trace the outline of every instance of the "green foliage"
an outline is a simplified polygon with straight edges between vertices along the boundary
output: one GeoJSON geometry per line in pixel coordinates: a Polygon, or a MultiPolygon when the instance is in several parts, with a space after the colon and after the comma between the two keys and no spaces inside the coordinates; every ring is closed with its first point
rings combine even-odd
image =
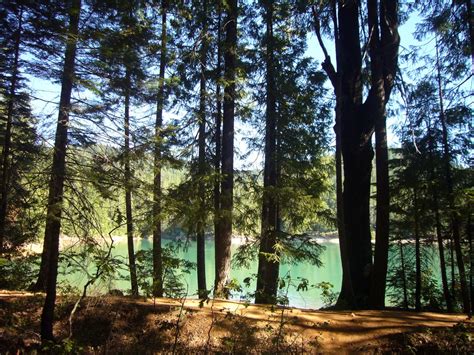
{"type": "Polygon", "coordinates": [[[333,288],[334,286],[329,282],[324,281],[313,286],[320,289],[321,289],[321,297],[325,308],[330,307],[335,305],[339,295],[339,293],[335,292],[334,292],[333,288]]]}
{"type": "MultiPolygon", "coordinates": [[[[177,254],[183,246],[179,243],[174,243],[170,242],[166,246],[162,248],[163,268],[163,285],[164,293],[167,297],[178,298],[188,295],[189,291],[184,279],[184,274],[189,273],[196,268],[196,264],[190,261],[177,257],[177,254]]],[[[137,277],[139,286],[142,291],[147,297],[151,297],[153,293],[153,286],[151,278],[153,267],[153,257],[152,250],[140,250],[136,253],[137,271],[137,277]]]]}
{"type": "Polygon", "coordinates": [[[25,290],[29,288],[37,276],[38,264],[38,257],[35,255],[23,256],[19,256],[11,257],[10,259],[0,258],[0,289],[21,290],[25,290]]]}
{"type": "Polygon", "coordinates": [[[48,341],[44,342],[41,348],[41,351],[48,353],[64,355],[69,354],[75,354],[82,353],[84,349],[80,346],[78,344],[75,340],[67,338],[58,342],[52,341],[48,341]]]}
{"type": "MultiPolygon", "coordinates": [[[[397,307],[406,308],[415,308],[415,287],[416,281],[415,277],[414,256],[414,247],[413,243],[401,243],[393,250],[389,266],[389,271],[387,279],[387,296],[391,304],[397,307]],[[404,258],[402,263],[401,259],[400,248],[403,248],[403,254],[404,258]],[[405,304],[405,292],[407,299],[407,304],[405,304]]],[[[430,248],[421,247],[421,305],[423,309],[434,311],[440,311],[443,307],[443,298],[439,283],[439,276],[435,275],[433,271],[436,256],[431,255],[430,248]]]]}

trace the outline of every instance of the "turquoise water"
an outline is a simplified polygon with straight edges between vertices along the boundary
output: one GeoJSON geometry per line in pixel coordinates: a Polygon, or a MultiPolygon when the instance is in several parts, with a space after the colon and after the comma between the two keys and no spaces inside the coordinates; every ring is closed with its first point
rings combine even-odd
{"type": "MultiPolygon", "coordinates": [[[[300,263],[296,265],[282,264],[280,268],[280,277],[290,276],[292,285],[287,290],[286,286],[282,291],[288,297],[290,306],[308,308],[319,308],[323,306],[320,294],[321,290],[310,286],[324,281],[332,283],[334,292],[339,291],[341,283],[342,273],[340,262],[339,245],[335,243],[322,243],[325,249],[321,256],[323,266],[319,268],[309,263],[300,263]],[[300,282],[299,278],[304,278],[308,280],[308,291],[297,291],[297,286],[300,282]]],[[[257,260],[250,262],[250,268],[244,269],[232,268],[230,277],[235,279],[242,285],[243,291],[232,295],[232,299],[240,299],[249,292],[255,292],[255,283],[254,278],[248,289],[243,284],[243,280],[257,273],[257,260]]],[[[212,287],[214,279],[214,242],[209,240],[206,243],[206,277],[208,290],[212,287]]],[[[111,289],[117,289],[126,290],[130,289],[130,282],[126,280],[112,280],[106,284],[97,283],[88,290],[93,293],[103,293],[111,289]]],[[[72,285],[81,289],[87,281],[87,276],[82,272],[66,273],[59,280],[66,280],[72,285]]],[[[193,295],[197,292],[197,280],[196,269],[189,274],[182,274],[188,289],[188,294],[193,295]]],[[[186,250],[181,250],[177,256],[196,263],[196,242],[190,241],[186,250]]],[[[113,255],[127,261],[127,244],[125,239],[114,243],[113,255]]],[[[136,239],[135,244],[135,251],[142,250],[152,249],[152,242],[147,239],[136,239]]],[[[91,272],[95,271],[91,261],[90,265],[83,265],[91,272]]],[[[119,270],[119,274],[127,276],[128,270],[119,270]]],[[[232,254],[237,249],[237,245],[232,245],[232,254]]]]}
{"type": "MultiPolygon", "coordinates": [[[[323,282],[330,282],[333,286],[332,291],[339,292],[342,280],[342,273],[339,249],[339,244],[326,242],[321,244],[326,248],[321,255],[322,266],[318,268],[312,264],[302,262],[295,265],[282,263],[280,267],[280,279],[290,275],[292,285],[287,290],[286,286],[282,291],[288,298],[290,306],[313,309],[320,308],[324,306],[321,296],[322,289],[310,286],[323,282]],[[302,277],[308,280],[308,289],[304,291],[298,291],[297,286],[300,282],[302,277]]],[[[117,267],[116,273],[119,277],[106,283],[97,282],[88,289],[88,293],[106,293],[111,289],[119,289],[125,292],[130,289],[130,281],[126,279],[128,275],[128,270],[123,264],[121,268],[117,267]]],[[[239,293],[234,292],[231,298],[239,300],[249,293],[255,291],[255,277],[247,289],[244,285],[243,280],[256,274],[258,265],[256,259],[250,263],[250,267],[246,269],[232,267],[230,277],[235,279],[241,284],[243,291],[239,293]]],[[[207,289],[212,288],[214,280],[214,242],[209,239],[206,243],[206,271],[207,289]]],[[[68,270],[63,262],[62,267],[63,274],[59,279],[81,289],[88,279],[84,272],[77,271],[72,273],[68,270]]],[[[196,270],[192,270],[190,274],[183,274],[183,278],[188,290],[187,294],[191,297],[196,297],[197,289],[197,279],[196,270]]],[[[125,239],[114,242],[113,255],[127,264],[128,259],[127,244],[125,239]]],[[[178,252],[177,257],[196,263],[196,242],[190,241],[186,249],[178,252]]],[[[433,265],[432,271],[436,279],[440,280],[439,267],[439,258],[434,245],[424,247],[432,252],[431,266],[433,265]]],[[[136,239],[135,244],[135,252],[139,250],[148,250],[152,248],[152,242],[147,239],[136,239]]],[[[91,273],[95,271],[94,262],[90,261],[88,265],[81,265],[91,273]]],[[[236,251],[238,245],[232,245],[232,254],[236,251]]],[[[408,248],[415,247],[409,243],[408,248]]],[[[165,240],[164,244],[171,242],[165,240]]]]}

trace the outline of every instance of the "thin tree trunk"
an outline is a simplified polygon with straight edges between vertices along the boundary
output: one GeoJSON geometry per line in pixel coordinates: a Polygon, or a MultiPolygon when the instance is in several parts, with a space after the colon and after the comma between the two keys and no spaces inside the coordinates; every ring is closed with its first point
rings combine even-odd
{"type": "Polygon", "coordinates": [[[469,212],[467,224],[466,229],[466,233],[468,238],[469,244],[470,267],[470,276],[469,274],[470,282],[470,286],[471,306],[471,313],[474,309],[474,284],[473,280],[474,270],[474,253],[472,239],[472,235],[471,214],[471,210],[469,205],[469,212]]]}
{"type": "Polygon", "coordinates": [[[405,259],[403,249],[403,244],[400,239],[399,241],[400,253],[401,264],[402,276],[403,294],[404,304],[404,308],[407,309],[409,308],[408,299],[407,287],[406,276],[405,259]]]}
{"type": "Polygon", "coordinates": [[[0,256],[4,250],[4,246],[6,226],[6,219],[8,208],[8,198],[10,175],[10,155],[12,132],[12,128],[15,98],[17,86],[18,74],[18,67],[20,47],[20,42],[22,30],[23,13],[23,9],[20,4],[18,29],[17,27],[15,34],[14,55],[12,71],[12,75],[10,81],[10,88],[8,96],[7,117],[2,154],[1,158],[2,164],[2,168],[0,178],[1,199],[0,202],[0,256]]]}
{"type": "Polygon", "coordinates": [[[271,1],[264,1],[266,29],[266,112],[265,145],[264,184],[262,211],[262,227],[259,254],[259,258],[257,278],[257,286],[255,300],[256,303],[275,303],[277,292],[279,263],[273,258],[269,258],[270,255],[274,255],[276,252],[274,247],[277,241],[277,235],[278,211],[276,194],[274,190],[277,186],[277,124],[276,101],[276,88],[275,81],[273,33],[273,6],[271,1]]]}
{"type": "MultiPolygon", "coordinates": [[[[381,0],[377,7],[377,1],[370,0],[368,4],[370,43],[369,51],[371,59],[371,70],[372,82],[371,91],[375,92],[371,112],[375,117],[376,163],[377,204],[376,217],[376,237],[369,304],[372,308],[383,308],[385,304],[386,277],[388,265],[389,241],[389,217],[390,205],[388,156],[386,118],[386,106],[391,93],[398,63],[398,49],[399,45],[398,24],[398,1],[387,1],[381,0]],[[380,26],[380,35],[378,29],[380,26]],[[380,37],[380,40],[375,40],[380,37]]],[[[365,103],[370,109],[369,100],[365,103]]]]}
{"type": "Polygon", "coordinates": [[[380,119],[376,121],[375,129],[376,147],[376,177],[377,188],[376,197],[377,201],[376,220],[376,239],[374,255],[374,260],[373,277],[371,287],[371,294],[370,305],[375,308],[380,309],[385,307],[385,299],[386,277],[388,265],[389,239],[389,210],[390,206],[389,185],[388,153],[387,142],[386,119],[384,114],[380,119]]]}
{"type": "Polygon", "coordinates": [[[46,296],[41,317],[41,338],[43,341],[48,340],[53,340],[53,328],[56,291],[57,274],[59,251],[59,236],[60,232],[64,185],[66,169],[66,154],[69,114],[71,107],[71,95],[73,86],[75,61],[78,36],[78,28],[81,6],[81,0],[72,0],[71,6],[69,10],[69,24],[66,45],[63,71],[61,82],[61,89],[59,109],[56,131],[51,176],[49,185],[49,189],[44,246],[47,250],[46,265],[46,296]]]}
{"type": "Polygon", "coordinates": [[[202,40],[200,58],[200,67],[201,71],[200,86],[199,128],[198,131],[198,168],[199,190],[199,202],[201,211],[197,225],[197,266],[198,296],[201,298],[207,298],[206,274],[205,263],[205,235],[206,205],[205,201],[206,195],[204,179],[206,172],[205,148],[206,148],[206,86],[207,44],[207,1],[203,0],[202,33],[202,40]]]}
{"type": "Polygon", "coordinates": [[[432,207],[433,212],[435,217],[435,225],[437,240],[440,262],[440,268],[444,298],[446,303],[447,311],[449,312],[453,312],[453,306],[451,296],[449,292],[449,287],[447,277],[446,265],[444,247],[443,241],[441,220],[439,210],[439,199],[437,187],[434,184],[436,178],[434,169],[433,140],[430,121],[429,124],[428,128],[429,140],[429,160],[430,162],[429,171],[431,183],[432,207]]]}
{"type": "Polygon", "coordinates": [[[130,106],[130,72],[127,66],[126,71],[125,106],[124,121],[124,133],[125,137],[124,148],[124,177],[126,213],[127,242],[128,246],[129,268],[130,274],[132,296],[138,296],[138,285],[137,281],[135,257],[133,240],[134,234],[132,208],[132,180],[133,178],[130,163],[130,118],[129,114],[130,106]]]}
{"type": "Polygon", "coordinates": [[[459,274],[463,307],[463,312],[469,314],[470,312],[470,307],[469,292],[466,280],[466,274],[461,245],[461,240],[459,228],[459,219],[456,210],[454,191],[451,167],[451,155],[448,140],[448,133],[444,109],[441,72],[439,58],[438,45],[436,41],[436,51],[437,59],[436,63],[437,69],[438,91],[439,96],[440,112],[439,118],[440,118],[442,130],[443,156],[445,171],[446,186],[448,191],[448,200],[455,252],[459,274]]]}
{"type": "MultiPolygon", "coordinates": [[[[443,293],[445,300],[448,312],[453,312],[454,310],[451,296],[449,292],[449,288],[447,276],[445,256],[443,240],[441,222],[439,210],[439,205],[437,192],[433,191],[433,208],[435,216],[435,224],[437,240],[438,248],[440,259],[440,268],[442,281],[443,293]]],[[[437,188],[432,188],[434,190],[437,188]]]]}
{"type": "Polygon", "coordinates": [[[227,297],[225,286],[228,280],[230,269],[231,252],[233,200],[234,130],[235,101],[236,93],[235,77],[237,60],[236,54],[237,48],[237,0],[229,0],[227,3],[227,18],[225,22],[226,37],[225,41],[224,64],[224,77],[225,81],[224,92],[223,117],[222,158],[221,207],[221,215],[219,219],[219,235],[215,242],[215,266],[216,270],[215,275],[215,288],[214,292],[216,297],[227,297]]]}
{"type": "Polygon", "coordinates": [[[343,172],[341,146],[340,98],[340,94],[336,94],[336,123],[334,128],[336,139],[335,155],[336,171],[336,193],[337,223],[342,270],[342,276],[341,291],[336,304],[339,308],[355,308],[357,307],[351,279],[347,242],[344,226],[343,190],[343,181],[342,176],[343,172]]]}
{"type": "Polygon", "coordinates": [[[450,251],[451,281],[451,294],[453,298],[453,302],[456,303],[457,294],[456,289],[456,278],[455,267],[456,267],[454,259],[454,251],[453,240],[451,237],[450,242],[450,248],[449,246],[450,251]]]}
{"type": "Polygon", "coordinates": [[[164,93],[167,45],[167,0],[162,0],[162,20],[161,47],[159,78],[159,88],[157,98],[157,110],[155,124],[154,168],[153,201],[153,295],[156,297],[163,297],[163,268],[161,238],[161,201],[162,197],[161,180],[161,166],[162,155],[161,150],[162,144],[163,110],[165,98],[164,93]]]}
{"type": "Polygon", "coordinates": [[[216,92],[216,104],[215,127],[215,148],[214,171],[215,175],[214,184],[214,238],[216,241],[219,237],[219,219],[221,214],[220,209],[220,202],[221,198],[220,194],[221,172],[221,162],[222,156],[221,152],[222,142],[221,134],[222,118],[222,107],[221,86],[220,82],[222,73],[221,62],[222,55],[221,20],[222,15],[221,6],[221,1],[219,0],[218,3],[217,45],[216,92]]]}
{"type": "Polygon", "coordinates": [[[415,269],[416,274],[415,279],[416,284],[415,287],[415,310],[420,312],[421,308],[421,260],[420,237],[419,230],[418,211],[418,200],[416,188],[413,189],[414,195],[414,222],[415,244],[415,261],[416,267],[415,265],[416,271],[415,269]]]}

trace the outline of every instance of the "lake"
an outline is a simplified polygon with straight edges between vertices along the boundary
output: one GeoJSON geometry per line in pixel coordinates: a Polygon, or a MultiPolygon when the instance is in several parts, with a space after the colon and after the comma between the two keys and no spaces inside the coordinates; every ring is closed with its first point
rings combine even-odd
{"type": "MultiPolygon", "coordinates": [[[[300,283],[298,278],[306,278],[310,286],[324,281],[329,282],[334,286],[334,291],[338,292],[341,284],[342,272],[340,262],[339,245],[335,243],[322,243],[326,248],[321,257],[323,266],[319,268],[309,263],[300,263],[296,265],[280,264],[280,278],[290,274],[292,282],[296,285],[289,287],[287,296],[290,306],[306,308],[319,308],[323,306],[320,295],[322,290],[310,287],[305,291],[297,291],[295,286],[300,283]]],[[[249,288],[244,287],[243,280],[257,273],[257,260],[250,262],[251,267],[247,269],[240,269],[232,268],[230,277],[236,279],[244,289],[242,294],[233,294],[233,299],[240,299],[246,292],[255,292],[255,280],[251,283],[249,288]]],[[[206,240],[206,277],[208,290],[214,284],[214,244],[213,240],[206,240]]],[[[98,283],[89,289],[93,293],[103,293],[111,289],[117,289],[126,290],[130,289],[130,282],[126,280],[114,280],[106,285],[98,283]]],[[[87,281],[87,276],[81,272],[70,273],[66,271],[64,265],[59,269],[67,272],[59,276],[59,281],[67,281],[72,285],[81,289],[87,281]]],[[[190,241],[186,250],[180,250],[176,256],[196,263],[196,242],[190,241]]],[[[126,239],[120,239],[114,243],[113,255],[126,259],[128,254],[126,239]]],[[[196,269],[189,274],[183,274],[184,279],[188,286],[189,294],[195,294],[197,290],[197,280],[196,269]]],[[[152,240],[144,239],[135,239],[135,252],[139,250],[147,250],[152,248],[152,240]]],[[[89,272],[94,271],[93,265],[88,265],[89,272]]],[[[127,270],[120,270],[120,274],[127,275],[127,270]]],[[[233,254],[238,246],[233,244],[232,250],[233,254]]],[[[163,244],[170,242],[164,239],[163,244]]]]}
{"type": "MultiPolygon", "coordinates": [[[[309,263],[302,262],[295,265],[283,263],[280,267],[280,278],[290,274],[293,285],[286,291],[290,306],[313,309],[320,308],[324,305],[321,299],[321,289],[310,287],[305,291],[297,291],[296,286],[299,282],[299,278],[307,278],[309,287],[324,281],[332,284],[334,293],[340,291],[342,272],[338,243],[324,242],[320,244],[326,248],[321,255],[323,266],[319,268],[309,263]]],[[[255,292],[255,280],[251,283],[249,288],[244,287],[243,280],[257,273],[257,261],[253,260],[249,269],[237,269],[233,267],[231,271],[231,278],[235,278],[244,288],[242,294],[233,294],[233,299],[239,300],[246,292],[255,292]]],[[[213,240],[206,240],[206,277],[208,290],[212,287],[214,280],[214,244],[213,240]]],[[[90,293],[106,293],[111,289],[118,289],[126,291],[130,289],[130,281],[123,280],[112,280],[106,285],[97,283],[89,289],[90,293]]],[[[66,271],[58,280],[68,281],[72,285],[81,289],[88,278],[81,272],[70,273],[66,271]]],[[[125,238],[114,242],[113,256],[122,258],[125,262],[128,260],[127,243],[125,238]]],[[[197,280],[196,269],[189,274],[182,274],[188,287],[188,295],[195,295],[197,291],[197,280]]],[[[196,242],[190,241],[186,250],[179,251],[177,256],[196,263],[196,242]]],[[[139,250],[148,250],[152,248],[152,240],[144,239],[135,239],[135,252],[139,250]]],[[[119,270],[119,275],[128,276],[128,269],[119,270]]],[[[431,265],[439,265],[438,259],[436,255],[431,265]]],[[[90,272],[95,271],[92,263],[87,267],[90,272]]],[[[436,276],[440,280],[438,267],[434,267],[436,276]]],[[[232,245],[232,253],[237,249],[238,245],[232,245]]],[[[171,241],[164,239],[163,245],[171,241]]],[[[435,251],[434,245],[428,249],[435,251]]],[[[60,270],[65,271],[64,263],[60,270]]]]}

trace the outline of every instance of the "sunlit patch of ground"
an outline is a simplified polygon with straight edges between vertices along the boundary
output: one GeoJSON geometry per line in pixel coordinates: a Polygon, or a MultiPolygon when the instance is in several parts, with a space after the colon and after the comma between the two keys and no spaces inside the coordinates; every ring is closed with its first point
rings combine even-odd
{"type": "MultiPolygon", "coordinates": [[[[472,343],[473,323],[465,315],[424,312],[419,313],[389,310],[385,311],[321,311],[253,305],[236,302],[216,300],[202,303],[197,300],[180,301],[162,298],[153,300],[106,296],[85,299],[73,319],[71,340],[64,340],[70,336],[68,319],[77,297],[63,296],[58,299],[55,333],[62,347],[68,346],[74,352],[101,353],[219,352],[236,353],[287,352],[330,353],[363,352],[368,353],[422,351],[426,353],[437,352],[448,352],[452,348],[458,353],[474,351],[472,343]]],[[[19,292],[0,291],[0,353],[14,353],[18,350],[33,350],[40,348],[39,325],[43,296],[19,292]]]]}

